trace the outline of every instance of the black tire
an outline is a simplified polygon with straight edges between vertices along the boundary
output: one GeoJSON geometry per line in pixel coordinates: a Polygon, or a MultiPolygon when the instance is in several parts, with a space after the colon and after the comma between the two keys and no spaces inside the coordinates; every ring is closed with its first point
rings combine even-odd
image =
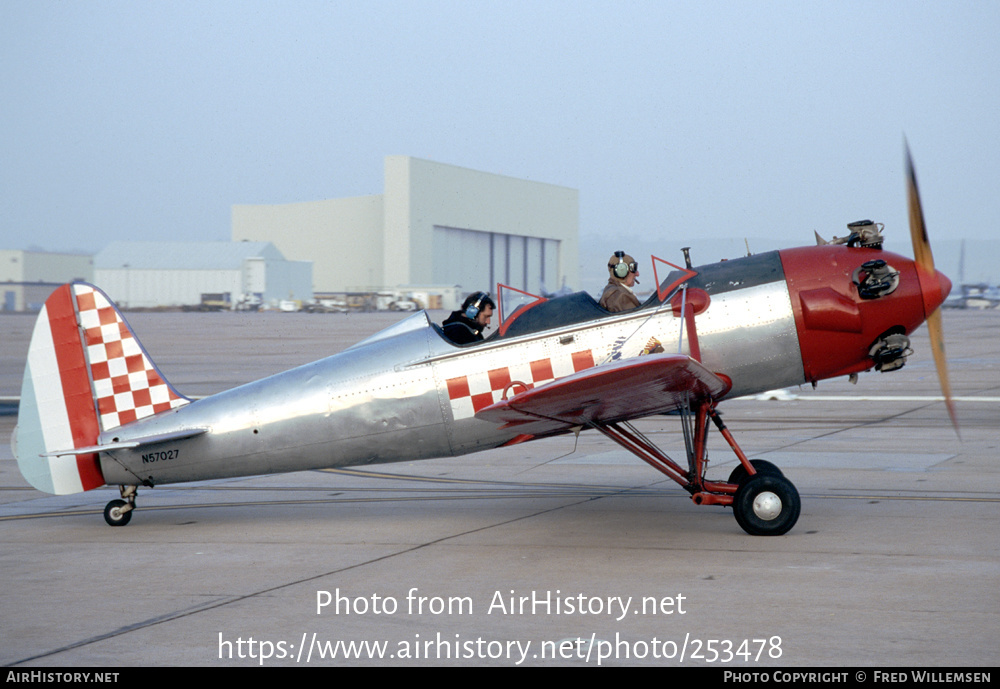
{"type": "Polygon", "coordinates": [[[123,500],[112,500],[106,506],[104,512],[104,517],[107,524],[111,526],[124,526],[129,523],[132,515],[132,510],[122,511],[122,508],[129,504],[123,500]]]}
{"type": "Polygon", "coordinates": [[[740,527],[750,535],[775,536],[787,533],[796,523],[800,513],[801,503],[799,495],[794,485],[783,476],[758,473],[742,483],[735,493],[733,505],[734,515],[740,527]]]}
{"type": "MultiPolygon", "coordinates": [[[[751,459],[750,463],[758,473],[772,475],[783,476],[783,474],[777,466],[766,460],[760,459],[751,459]]],[[[729,476],[728,483],[739,485],[749,476],[741,462],[734,469],[729,476]]]]}

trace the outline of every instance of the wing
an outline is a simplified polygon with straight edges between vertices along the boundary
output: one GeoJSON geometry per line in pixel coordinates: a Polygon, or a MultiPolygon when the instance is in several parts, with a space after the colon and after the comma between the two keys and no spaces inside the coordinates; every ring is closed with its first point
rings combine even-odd
{"type": "Polygon", "coordinates": [[[720,397],[732,387],[729,380],[710,371],[697,361],[683,354],[653,354],[610,363],[581,371],[544,385],[526,390],[482,409],[476,413],[476,418],[519,428],[523,433],[537,435],[580,425],[605,424],[675,410],[696,400],[720,397]]]}

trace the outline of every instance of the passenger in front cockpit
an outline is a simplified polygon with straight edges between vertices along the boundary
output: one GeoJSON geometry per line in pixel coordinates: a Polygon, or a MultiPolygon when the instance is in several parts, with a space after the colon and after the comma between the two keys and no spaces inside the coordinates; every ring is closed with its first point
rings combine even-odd
{"type": "Polygon", "coordinates": [[[622,251],[616,251],[607,264],[610,276],[599,303],[601,307],[611,312],[617,312],[629,310],[637,307],[641,304],[631,288],[638,283],[637,278],[639,274],[637,264],[633,258],[622,251]]]}

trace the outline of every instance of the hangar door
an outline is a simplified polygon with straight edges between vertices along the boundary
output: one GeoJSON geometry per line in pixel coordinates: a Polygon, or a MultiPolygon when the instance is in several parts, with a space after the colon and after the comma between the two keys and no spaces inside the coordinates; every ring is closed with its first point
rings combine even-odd
{"type": "Polygon", "coordinates": [[[434,264],[433,269],[433,281],[437,284],[453,284],[461,286],[464,291],[487,290],[494,293],[498,282],[538,295],[544,290],[559,289],[561,279],[558,273],[560,241],[556,240],[451,227],[435,226],[433,237],[434,264]]]}

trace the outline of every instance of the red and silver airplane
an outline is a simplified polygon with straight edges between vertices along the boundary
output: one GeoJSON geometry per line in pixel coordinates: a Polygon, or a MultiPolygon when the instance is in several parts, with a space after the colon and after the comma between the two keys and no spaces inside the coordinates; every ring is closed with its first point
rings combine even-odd
{"type": "Polygon", "coordinates": [[[725,399],[862,372],[899,369],[911,353],[908,336],[926,320],[949,412],[955,420],[947,379],[939,307],[951,290],[949,279],[934,269],[911,164],[907,153],[910,220],[915,260],[882,250],[881,225],[867,221],[850,224],[848,237],[821,245],[771,252],[694,268],[674,266],[654,257],[657,291],[636,310],[610,314],[584,292],[548,300],[534,296],[511,307],[511,288],[499,288],[500,329],[481,343],[457,347],[422,311],[334,356],[203,399],[191,400],[178,393],[160,374],[115,305],[95,286],[77,282],[57,288],[41,311],[31,341],[13,444],[22,475],[37,489],[58,495],[118,484],[121,495],[104,509],[108,525],[129,523],[139,486],[459,455],[594,428],[687,489],[696,504],[732,506],[738,524],[751,535],[779,535],[791,529],[800,514],[800,495],[778,468],[762,460],[749,460],[719,417],[716,406],[725,399]],[[675,462],[629,422],[633,419],[677,411],[684,432],[686,463],[675,462]],[[727,479],[707,478],[709,422],[717,427],[740,462],[727,479]]]}

